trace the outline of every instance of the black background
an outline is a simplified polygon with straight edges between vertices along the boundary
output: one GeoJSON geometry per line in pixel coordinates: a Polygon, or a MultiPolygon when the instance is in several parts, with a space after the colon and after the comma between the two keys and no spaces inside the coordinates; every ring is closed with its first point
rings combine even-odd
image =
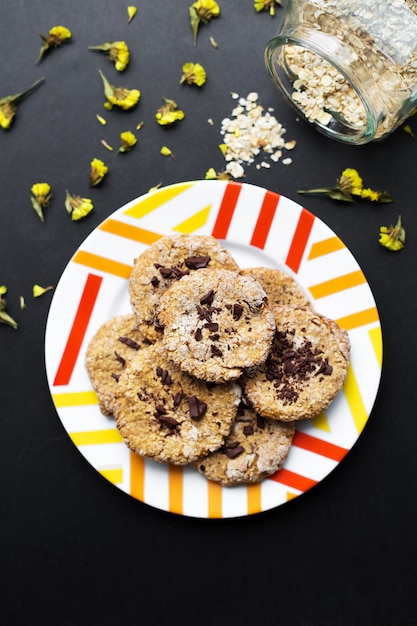
{"type": "Polygon", "coordinates": [[[118,0],[3,0],[0,13],[0,98],[21,91],[42,75],[46,81],[19,105],[12,129],[0,132],[0,283],[8,286],[8,311],[18,322],[19,330],[0,325],[0,558],[2,573],[0,624],[194,624],[277,624],[284,626],[393,626],[417,624],[416,403],[415,366],[416,274],[416,141],[401,129],[382,142],[355,147],[331,141],[299,119],[277,93],[266,72],[263,59],[264,44],[277,31],[280,14],[256,13],[251,0],[221,0],[221,17],[200,28],[197,48],[193,47],[186,0],[138,0],[138,14],[128,27],[126,5],[118,0]],[[158,511],[122,493],[96,473],[73,445],[60,422],[49,394],[44,367],[44,333],[52,291],[35,300],[32,296],[32,284],[55,285],[71,256],[89,233],[114,210],[157,185],[204,178],[207,168],[224,169],[224,160],[218,148],[220,124],[233,108],[232,90],[243,96],[255,90],[265,108],[272,106],[287,132],[286,138],[297,140],[291,167],[278,163],[268,170],[246,167],[246,182],[263,186],[299,201],[328,224],[350,248],[370,283],[380,312],[384,341],[384,364],[380,392],[365,430],[345,460],[322,483],[285,506],[247,518],[227,520],[197,520],[158,511]],[[344,167],[356,167],[369,187],[388,190],[395,198],[395,204],[339,204],[326,198],[300,196],[296,190],[334,184],[344,167]],[[113,84],[142,90],[141,102],[134,110],[105,112],[99,67],[113,84]],[[89,46],[124,39],[131,49],[131,64],[121,75],[102,54],[86,50],[89,46]],[[378,244],[379,226],[393,223],[400,212],[407,232],[406,249],[392,254],[378,244]],[[71,29],[73,39],[35,63],[41,42],[40,35],[59,23],[71,29]],[[93,199],[95,210],[82,222],[72,222],[64,209],[65,189],[93,199]],[[30,186],[43,180],[52,184],[53,199],[42,224],[30,205],[30,186]],[[174,99],[187,115],[173,128],[160,128],[153,118],[164,97],[174,99]],[[207,84],[201,89],[179,84],[182,64],[188,61],[201,62],[208,72],[207,84]],[[133,152],[123,155],[104,150],[101,139],[117,147],[120,133],[145,121],[133,152]],[[100,187],[89,189],[89,164],[93,157],[103,158],[111,172],[100,187]],[[165,143],[175,152],[175,159],[161,157],[159,150],[165,143]],[[96,121],[97,112],[107,117],[106,128],[96,121]],[[217,50],[209,43],[210,34],[220,44],[217,50]],[[24,297],[28,308],[20,310],[19,296],[24,297]]]}

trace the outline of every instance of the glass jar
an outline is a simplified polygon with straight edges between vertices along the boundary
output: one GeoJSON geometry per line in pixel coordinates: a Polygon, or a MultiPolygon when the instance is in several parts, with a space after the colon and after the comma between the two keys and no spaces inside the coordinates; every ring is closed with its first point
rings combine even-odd
{"type": "Polygon", "coordinates": [[[386,137],[406,119],[417,105],[417,0],[319,0],[288,0],[278,34],[267,43],[265,51],[265,62],[272,79],[285,98],[311,123],[328,136],[352,144],[362,144],[386,137]]]}

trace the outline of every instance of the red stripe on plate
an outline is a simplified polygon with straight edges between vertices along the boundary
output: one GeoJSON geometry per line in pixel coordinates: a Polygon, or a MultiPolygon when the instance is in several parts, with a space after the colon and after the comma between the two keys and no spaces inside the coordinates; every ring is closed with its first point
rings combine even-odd
{"type": "Polygon", "coordinates": [[[226,239],[228,231],[242,187],[242,185],[238,183],[228,183],[225,190],[219,211],[216,220],[212,233],[212,236],[218,239],[226,239]]]}
{"type": "Polygon", "coordinates": [[[305,249],[306,248],[315,218],[313,214],[305,209],[302,209],[289,251],[287,256],[286,263],[294,272],[298,272],[305,249]]]}
{"type": "Polygon", "coordinates": [[[265,247],[266,242],[271,226],[280,198],[279,194],[270,191],[267,191],[264,198],[250,244],[262,249],[265,247]]]}
{"type": "Polygon", "coordinates": [[[316,485],[319,481],[314,480],[291,471],[284,468],[282,468],[268,478],[274,481],[296,489],[302,492],[304,492],[316,485]]]}
{"type": "Polygon", "coordinates": [[[67,385],[70,380],[85,334],[97,297],[103,278],[89,273],[86,281],[76,313],[59,366],[54,381],[54,386],[67,385]]]}
{"type": "Polygon", "coordinates": [[[300,431],[296,431],[292,444],[298,447],[315,453],[335,461],[341,461],[347,453],[348,449],[338,446],[307,434],[300,431]]]}

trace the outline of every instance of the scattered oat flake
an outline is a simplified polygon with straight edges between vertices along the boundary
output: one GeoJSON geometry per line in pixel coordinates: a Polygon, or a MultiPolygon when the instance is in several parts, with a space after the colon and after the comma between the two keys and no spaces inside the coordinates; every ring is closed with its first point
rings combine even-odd
{"type": "Polygon", "coordinates": [[[282,160],[283,165],[288,165],[292,164],[292,159],[290,158],[286,158],[282,160]]]}
{"type": "Polygon", "coordinates": [[[214,48],[218,48],[219,46],[219,45],[216,41],[211,35],[209,39],[211,44],[214,48]]]}

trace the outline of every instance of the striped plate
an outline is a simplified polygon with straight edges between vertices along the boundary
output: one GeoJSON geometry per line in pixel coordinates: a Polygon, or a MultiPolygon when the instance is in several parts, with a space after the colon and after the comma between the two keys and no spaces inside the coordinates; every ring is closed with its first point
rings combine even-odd
{"type": "Polygon", "coordinates": [[[106,479],[138,500],[162,510],[197,518],[229,518],[249,515],[276,507],[303,493],[324,479],[347,454],[364,428],[374,403],[380,382],[382,362],[382,338],[379,316],[373,296],[365,277],[353,256],[340,239],[320,220],[298,204],[280,195],[253,185],[222,181],[193,181],[165,187],[136,199],[116,211],[90,234],[69,262],[56,288],[47,322],[45,344],[46,370],[52,398],[65,430],[84,457],[106,479]],[[351,361],[345,386],[327,412],[298,425],[293,444],[284,466],[272,476],[257,485],[224,488],[207,480],[190,467],[173,467],[156,463],[131,453],[122,441],[113,420],[101,414],[83,363],[87,344],[100,325],[115,315],[131,312],[127,286],[133,259],[159,237],[173,233],[210,234],[222,241],[242,267],[259,266],[276,267],[293,274],[310,297],[317,311],[334,319],[348,331],[351,342],[351,361]]]}

